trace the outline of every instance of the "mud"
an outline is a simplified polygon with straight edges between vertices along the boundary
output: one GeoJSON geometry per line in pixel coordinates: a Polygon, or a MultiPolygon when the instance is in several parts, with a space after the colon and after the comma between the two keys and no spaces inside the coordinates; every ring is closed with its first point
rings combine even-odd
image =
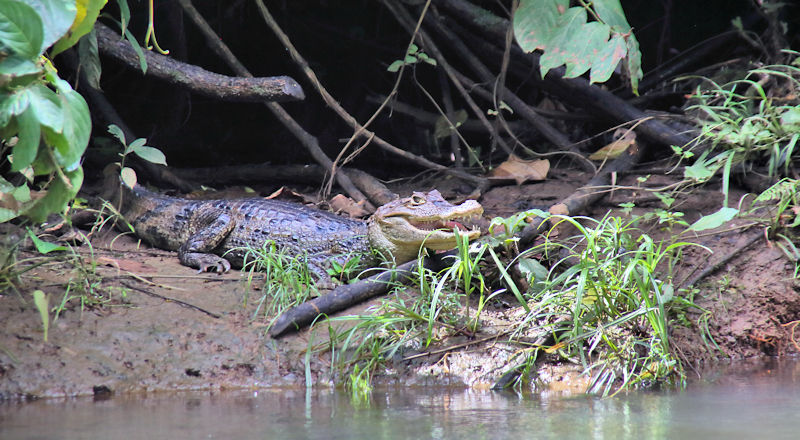
{"type": "MultiPolygon", "coordinates": [[[[265,319],[255,311],[262,292],[249,290],[241,272],[235,271],[221,276],[197,273],[180,265],[174,253],[144,248],[134,238],[114,233],[92,239],[92,243],[76,249],[81,258],[53,261],[24,273],[17,290],[7,289],[0,294],[0,398],[45,397],[180,390],[237,389],[304,386],[308,370],[315,385],[330,386],[334,382],[327,354],[312,356],[306,370],[306,352],[312,335],[307,331],[274,340],[266,335],[265,319]],[[48,342],[44,342],[41,320],[30,296],[35,288],[47,293],[51,308],[79,289],[93,289],[112,299],[102,306],[84,305],[72,300],[49,328],[48,342]],[[65,294],[65,285],[71,278],[73,286],[65,294]]],[[[683,359],[692,364],[720,357],[741,358],[797,352],[792,338],[793,324],[800,319],[800,284],[794,277],[794,265],[762,238],[734,256],[730,262],[700,282],[693,300],[706,311],[707,331],[697,325],[704,312],[687,317],[694,327],[674,326],[671,341],[683,359]]],[[[517,348],[492,340],[462,348],[432,359],[419,359],[381,371],[377,381],[408,386],[438,384],[487,388],[503,374],[517,348]]],[[[493,188],[481,198],[487,218],[550,205],[571,193],[587,176],[556,171],[558,179],[541,184],[493,188]]],[[[732,252],[754,234],[764,234],[763,228],[733,229],[727,224],[721,232],[685,239],[706,245],[713,253],[691,248],[684,253],[677,279],[686,278],[732,252]]],[[[575,366],[544,364],[538,374],[553,393],[585,388],[586,379],[575,366]]],[[[722,198],[717,191],[697,190],[677,204],[689,222],[718,209],[722,198]]],[[[651,209],[657,202],[633,191],[619,191],[594,208],[590,215],[601,216],[624,201],[637,200],[638,210],[651,209]]],[[[484,331],[509,323],[513,312],[488,312],[494,321],[484,331]]],[[[381,299],[377,299],[346,313],[360,312],[381,299]]],[[[35,256],[30,249],[23,249],[20,258],[35,256]]],[[[463,341],[453,338],[444,344],[453,347],[463,341]]],[[[736,225],[748,224],[748,220],[737,220],[736,225]]],[[[647,233],[658,234],[657,225],[647,233]]],[[[325,335],[315,335],[315,343],[325,335]]]]}

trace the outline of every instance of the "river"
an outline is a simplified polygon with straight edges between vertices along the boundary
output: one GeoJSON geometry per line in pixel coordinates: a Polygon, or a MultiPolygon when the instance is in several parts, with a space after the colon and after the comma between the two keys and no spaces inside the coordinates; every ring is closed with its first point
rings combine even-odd
{"type": "Polygon", "coordinates": [[[286,390],[147,394],[143,396],[116,396],[106,399],[78,398],[0,404],[0,439],[253,439],[656,439],[800,439],[800,361],[766,359],[752,362],[712,368],[685,390],[630,392],[607,398],[580,395],[570,397],[440,388],[393,389],[374,391],[370,405],[353,405],[347,394],[331,391],[286,390]]]}

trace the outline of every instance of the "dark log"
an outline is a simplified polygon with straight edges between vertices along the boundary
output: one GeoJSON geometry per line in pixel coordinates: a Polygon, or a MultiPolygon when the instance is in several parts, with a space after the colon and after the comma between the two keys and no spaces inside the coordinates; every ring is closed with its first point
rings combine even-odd
{"type": "Polygon", "coordinates": [[[443,257],[453,253],[450,252],[412,261],[403,264],[394,269],[386,271],[353,284],[339,286],[329,293],[325,295],[306,302],[287,311],[279,316],[269,331],[270,337],[277,338],[289,332],[296,331],[310,324],[321,315],[330,315],[376,296],[387,293],[394,282],[407,283],[412,280],[411,276],[416,270],[420,262],[426,269],[439,270],[443,267],[443,257]]]}
{"type": "MultiPolygon", "coordinates": [[[[149,51],[144,51],[147,64],[147,75],[166,81],[203,95],[222,100],[240,102],[280,102],[301,100],[305,97],[301,86],[292,77],[284,76],[253,78],[231,77],[207,71],[197,66],[177,61],[169,57],[149,51]]],[[[121,62],[126,66],[140,71],[139,57],[129,42],[121,38],[119,34],[102,24],[97,22],[96,29],[99,51],[121,62]]]]}

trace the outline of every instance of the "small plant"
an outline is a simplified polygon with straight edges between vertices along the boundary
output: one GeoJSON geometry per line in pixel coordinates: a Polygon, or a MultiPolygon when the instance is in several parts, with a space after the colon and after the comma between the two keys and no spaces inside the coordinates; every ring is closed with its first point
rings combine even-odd
{"type": "MultiPolygon", "coordinates": [[[[306,255],[294,256],[290,255],[284,250],[278,248],[274,241],[266,241],[261,248],[250,248],[234,249],[228,252],[245,252],[242,271],[247,274],[247,285],[251,286],[257,274],[263,277],[263,284],[259,287],[264,293],[258,300],[256,310],[253,315],[254,320],[258,314],[263,313],[265,317],[277,317],[284,311],[318,294],[308,263],[306,255]]],[[[246,305],[250,297],[246,296],[244,301],[246,305]]]]}

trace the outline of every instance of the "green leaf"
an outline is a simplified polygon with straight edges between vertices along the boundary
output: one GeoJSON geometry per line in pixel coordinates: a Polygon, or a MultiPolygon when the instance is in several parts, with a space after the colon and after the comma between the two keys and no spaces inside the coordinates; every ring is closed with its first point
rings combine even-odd
{"type": "Polygon", "coordinates": [[[85,75],[88,85],[97,90],[101,90],[100,86],[101,66],[98,51],[98,44],[95,30],[93,30],[80,39],[78,46],[79,63],[85,75]]]}
{"type": "Polygon", "coordinates": [[[627,50],[627,61],[625,64],[631,83],[632,90],[638,97],[638,83],[643,77],[643,72],[641,66],[641,53],[639,49],[638,41],[632,33],[626,38],[627,50]]]}
{"type": "Polygon", "coordinates": [[[581,7],[574,7],[569,9],[559,17],[555,27],[549,30],[548,39],[546,44],[543,48],[544,52],[540,59],[540,68],[542,77],[544,77],[550,69],[558,67],[565,63],[568,56],[567,47],[576,38],[584,38],[580,35],[582,26],[586,24],[587,16],[586,10],[581,7]]]}
{"type": "Polygon", "coordinates": [[[404,65],[403,61],[399,60],[397,60],[393,62],[387,67],[387,71],[395,73],[399,71],[400,68],[404,65]]]}
{"type": "Polygon", "coordinates": [[[41,54],[43,49],[42,45],[44,37],[44,33],[42,20],[34,9],[29,5],[13,0],[0,0],[0,43],[20,55],[30,58],[36,58],[41,54]]]}
{"type": "Polygon", "coordinates": [[[567,40],[565,50],[563,57],[566,67],[565,78],[572,78],[580,76],[591,68],[594,55],[603,49],[609,37],[610,29],[607,25],[596,22],[586,23],[580,27],[578,38],[571,38],[567,40]]]}
{"type": "Polygon", "coordinates": [[[733,219],[739,211],[736,209],[727,207],[723,207],[718,211],[716,213],[701,217],[698,221],[692,224],[686,231],[701,231],[716,228],[733,219]]]}
{"type": "Polygon", "coordinates": [[[138,138],[132,142],[131,143],[128,147],[129,152],[134,150],[135,149],[145,145],[147,139],[143,138],[138,138]]]}
{"type": "Polygon", "coordinates": [[[77,10],[75,1],[53,0],[21,0],[35,9],[42,21],[44,34],[42,45],[42,50],[48,48],[66,33],[69,29],[76,17],[77,10]]]}
{"type": "Polygon", "coordinates": [[[13,162],[11,166],[12,171],[19,171],[31,165],[35,159],[37,154],[41,138],[41,128],[38,120],[34,115],[32,109],[29,109],[17,117],[18,133],[18,142],[14,146],[12,150],[13,158],[13,162]]]}
{"type": "Polygon", "coordinates": [[[556,27],[561,14],[565,12],[569,6],[569,0],[521,0],[515,13],[513,23],[515,38],[522,49],[526,52],[532,52],[538,49],[544,49],[548,44],[556,27]]]}
{"type": "Polygon", "coordinates": [[[792,128],[796,130],[799,125],[800,127],[800,107],[795,106],[789,108],[781,115],[780,119],[782,125],[787,126],[792,126],[792,128]]]}
{"type": "Polygon", "coordinates": [[[77,168],[76,170],[65,173],[70,182],[71,188],[67,186],[61,178],[55,178],[51,184],[47,187],[47,193],[23,213],[35,222],[43,222],[49,214],[54,213],[61,212],[66,208],[67,204],[77,193],[83,181],[83,172],[81,168],[77,168]]]}
{"type": "Polygon", "coordinates": [[[27,229],[27,234],[31,239],[34,245],[38,252],[42,254],[46,254],[55,251],[64,251],[68,249],[64,246],[48,242],[42,240],[38,237],[29,229],[27,229]]]}
{"type": "Polygon", "coordinates": [[[18,77],[37,74],[41,73],[42,69],[38,64],[24,57],[14,54],[16,55],[11,55],[1,61],[0,62],[0,74],[9,78],[5,79],[0,79],[3,82],[12,80],[18,77]]]}
{"type": "Polygon", "coordinates": [[[130,22],[130,9],[127,0],[116,0],[119,9],[120,15],[120,23],[123,34],[126,31],[128,23],[130,22]]]}
{"type": "Polygon", "coordinates": [[[68,31],[53,47],[51,53],[51,58],[72,46],[82,37],[92,30],[100,11],[105,5],[108,0],[80,0],[77,4],[80,10],[77,19],[73,22],[68,31]]]}
{"type": "Polygon", "coordinates": [[[29,86],[28,87],[18,90],[14,93],[6,94],[2,95],[0,102],[0,120],[6,123],[8,119],[12,116],[18,115],[26,111],[30,103],[32,94],[29,86]]]}
{"type": "Polygon", "coordinates": [[[592,7],[602,21],[608,25],[616,28],[615,30],[621,33],[628,33],[631,29],[631,28],[627,21],[622,7],[619,0],[594,0],[592,3],[592,7]]]}
{"type": "Polygon", "coordinates": [[[35,84],[28,88],[30,92],[30,105],[33,112],[40,124],[50,128],[57,132],[62,131],[64,123],[64,114],[61,101],[58,96],[54,91],[42,84],[35,84]]]}
{"type": "Polygon", "coordinates": [[[147,146],[139,146],[135,148],[134,147],[133,152],[140,157],[150,162],[167,166],[165,155],[159,150],[155,148],[147,146]]]}
{"type": "Polygon", "coordinates": [[[114,124],[110,124],[108,127],[108,132],[118,139],[122,145],[127,145],[126,142],[125,136],[121,128],[114,124]]]}
{"type": "Polygon", "coordinates": [[[620,34],[615,34],[607,44],[599,51],[591,62],[592,66],[590,76],[590,83],[604,82],[608,80],[614,71],[620,60],[624,58],[627,52],[627,47],[624,37],[620,34]]]}
{"type": "MultiPolygon", "coordinates": [[[[91,121],[88,106],[81,95],[70,88],[67,92],[60,94],[64,116],[63,136],[55,136],[50,138],[55,146],[55,156],[57,163],[68,171],[72,171],[80,167],[80,160],[87,147],[91,131],[91,121]]],[[[59,84],[69,86],[65,81],[59,79],[59,84]]]]}
{"type": "Polygon", "coordinates": [[[133,34],[127,29],[125,29],[124,32],[125,39],[129,42],[136,53],[139,59],[141,71],[146,75],[147,69],[147,63],[145,55],[141,47],[133,34]]]}
{"type": "Polygon", "coordinates": [[[131,188],[135,187],[137,182],[137,178],[136,174],[134,170],[128,167],[124,167],[121,171],[120,176],[124,184],[131,188]]]}
{"type": "Polygon", "coordinates": [[[49,310],[48,299],[44,292],[40,290],[36,290],[33,292],[34,304],[39,312],[41,319],[43,327],[43,338],[46,343],[48,339],[49,321],[49,310]]]}

